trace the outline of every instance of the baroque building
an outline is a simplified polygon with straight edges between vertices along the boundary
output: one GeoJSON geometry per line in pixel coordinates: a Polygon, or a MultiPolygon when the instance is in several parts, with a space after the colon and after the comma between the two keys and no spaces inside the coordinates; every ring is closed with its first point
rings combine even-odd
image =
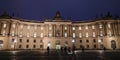
{"type": "Polygon", "coordinates": [[[97,19],[88,21],[80,21],[64,20],[61,15],[60,12],[56,12],[56,13],[55,17],[51,20],[47,19],[43,21],[35,21],[19,19],[12,17],[8,15],[6,14],[8,13],[3,13],[0,17],[0,49],[46,49],[49,45],[50,49],[59,49],[62,47],[71,47],[71,49],[74,45],[76,48],[76,49],[80,49],[83,47],[86,49],[103,49],[104,47],[107,49],[120,49],[120,20],[118,19],[113,19],[111,15],[110,17],[110,14],[106,15],[105,17],[101,19],[97,19]]]}

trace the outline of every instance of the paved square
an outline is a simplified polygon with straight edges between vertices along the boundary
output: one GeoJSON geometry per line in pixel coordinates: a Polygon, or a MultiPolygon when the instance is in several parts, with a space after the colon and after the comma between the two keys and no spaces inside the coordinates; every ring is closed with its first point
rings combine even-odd
{"type": "Polygon", "coordinates": [[[45,51],[35,50],[21,50],[19,51],[0,51],[0,60],[119,60],[120,58],[120,51],[118,50],[112,50],[114,51],[109,50],[105,51],[101,50],[86,50],[83,52],[80,50],[75,51],[75,54],[65,52],[57,51],[50,51],[49,53],[45,51]]]}

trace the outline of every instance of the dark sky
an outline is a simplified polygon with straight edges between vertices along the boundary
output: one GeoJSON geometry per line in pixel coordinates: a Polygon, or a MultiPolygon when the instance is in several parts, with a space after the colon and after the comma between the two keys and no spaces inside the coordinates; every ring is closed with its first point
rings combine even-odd
{"type": "Polygon", "coordinates": [[[99,16],[101,14],[105,15],[108,11],[112,13],[111,14],[115,16],[116,15],[120,16],[120,0],[0,0],[0,15],[4,12],[2,11],[7,11],[8,13],[12,15],[13,12],[15,16],[23,19],[29,19],[42,20],[47,18],[48,19],[52,19],[55,15],[56,11],[60,11],[61,15],[66,19],[70,19],[70,18],[74,20],[90,20],[95,18],[97,14],[99,16]]]}

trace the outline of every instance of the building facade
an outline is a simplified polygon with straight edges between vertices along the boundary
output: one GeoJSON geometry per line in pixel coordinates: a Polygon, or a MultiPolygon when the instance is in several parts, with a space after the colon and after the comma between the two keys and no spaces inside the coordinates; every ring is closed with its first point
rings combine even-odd
{"type": "Polygon", "coordinates": [[[76,49],[80,49],[83,47],[86,49],[103,49],[104,47],[107,49],[120,49],[120,20],[118,19],[111,19],[109,16],[103,19],[99,19],[88,21],[78,21],[64,20],[58,11],[55,16],[52,20],[47,20],[47,19],[43,21],[35,21],[25,20],[13,18],[4,13],[1,17],[0,20],[0,49],[46,49],[49,45],[50,49],[59,49],[62,47],[71,47],[71,49],[74,45],[76,48],[76,49]]]}

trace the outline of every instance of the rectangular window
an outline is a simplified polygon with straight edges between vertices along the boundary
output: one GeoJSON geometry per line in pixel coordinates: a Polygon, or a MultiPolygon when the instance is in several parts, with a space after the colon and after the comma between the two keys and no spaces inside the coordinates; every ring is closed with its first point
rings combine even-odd
{"type": "Polygon", "coordinates": [[[75,30],[75,27],[72,27],[73,30],[75,30]]]}
{"type": "Polygon", "coordinates": [[[95,32],[93,32],[93,37],[95,37],[95,32]]]}
{"type": "Polygon", "coordinates": [[[103,31],[100,31],[100,36],[103,36],[103,31]]]}
{"type": "Polygon", "coordinates": [[[80,40],[80,43],[82,43],[82,40],[80,40]]]}
{"type": "Polygon", "coordinates": [[[43,48],[43,45],[40,45],[40,48],[43,48]]]}
{"type": "Polygon", "coordinates": [[[88,48],[89,48],[89,45],[85,46],[88,48]]]}
{"type": "Polygon", "coordinates": [[[73,38],[75,38],[75,33],[73,33],[73,38]]]}
{"type": "Polygon", "coordinates": [[[36,48],[36,45],[33,45],[33,48],[36,48]]]}
{"type": "Polygon", "coordinates": [[[79,37],[82,38],[82,33],[79,33],[79,37]]]}
{"type": "Polygon", "coordinates": [[[81,26],[79,26],[79,30],[82,30],[81,26]]]}
{"type": "Polygon", "coordinates": [[[43,33],[41,33],[40,35],[41,39],[43,37],[43,33]]]}
{"type": "Polygon", "coordinates": [[[36,39],[34,39],[34,43],[36,43],[36,39]]]}
{"type": "Polygon", "coordinates": [[[19,45],[19,48],[23,47],[21,46],[23,45],[19,45]]]}
{"type": "Polygon", "coordinates": [[[28,38],[26,42],[29,43],[29,39],[28,38]]]}
{"type": "Polygon", "coordinates": [[[14,27],[12,28],[15,28],[15,24],[11,25],[14,27]]]}
{"type": "Polygon", "coordinates": [[[49,33],[49,37],[52,37],[52,33],[49,33]]]}
{"type": "Polygon", "coordinates": [[[102,28],[102,24],[99,24],[99,28],[102,28]]]}
{"type": "Polygon", "coordinates": [[[29,48],[29,45],[26,45],[26,48],[29,48]]]}
{"type": "Polygon", "coordinates": [[[86,26],[85,28],[87,31],[88,27],[88,26],[86,26]]]}
{"type": "Polygon", "coordinates": [[[96,48],[96,45],[94,45],[94,48],[96,48]]]}
{"type": "Polygon", "coordinates": [[[34,33],[34,37],[37,37],[37,35],[35,31],[34,33]]]}
{"type": "Polygon", "coordinates": [[[67,30],[67,26],[65,26],[64,29],[67,30]]]}
{"type": "Polygon", "coordinates": [[[96,43],[96,39],[93,39],[93,42],[96,43]]]}
{"type": "Polygon", "coordinates": [[[108,28],[111,28],[111,26],[109,22],[108,24],[108,28]]]}
{"type": "Polygon", "coordinates": [[[92,29],[95,29],[95,27],[96,26],[92,25],[92,29]]]}
{"type": "Polygon", "coordinates": [[[65,37],[67,37],[67,33],[65,31],[65,37]]]}
{"type": "Polygon", "coordinates": [[[88,37],[88,32],[86,32],[86,37],[88,37]]]}
{"type": "Polygon", "coordinates": [[[29,33],[27,33],[27,37],[29,37],[29,33]]]}
{"type": "Polygon", "coordinates": [[[19,42],[22,43],[22,39],[19,39],[19,42]]]}
{"type": "Polygon", "coordinates": [[[40,40],[40,44],[41,43],[44,41],[40,40]]]}
{"type": "Polygon", "coordinates": [[[86,40],[87,43],[89,43],[89,40],[86,40]]]}
{"type": "Polygon", "coordinates": [[[6,25],[8,24],[4,23],[3,27],[6,28],[6,25]]]}
{"type": "Polygon", "coordinates": [[[41,26],[41,30],[43,30],[43,26],[41,26]]]}

